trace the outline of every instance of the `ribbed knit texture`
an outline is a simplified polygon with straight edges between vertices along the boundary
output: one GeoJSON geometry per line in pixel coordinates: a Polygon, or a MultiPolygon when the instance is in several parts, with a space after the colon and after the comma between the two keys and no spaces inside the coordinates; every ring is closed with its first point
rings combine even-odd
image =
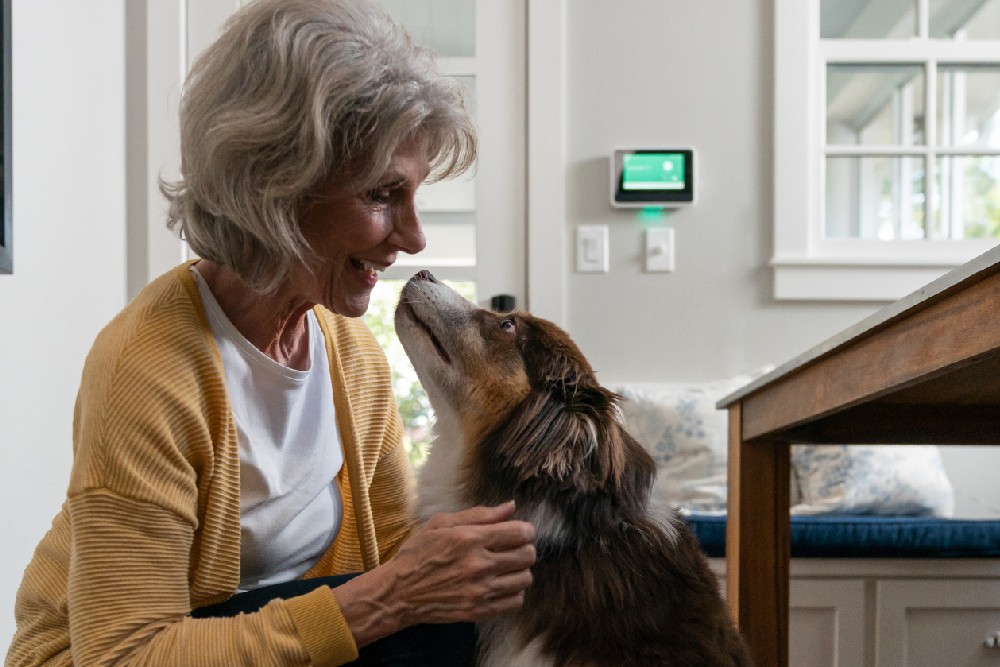
{"type": "MultiPolygon", "coordinates": [[[[16,601],[17,631],[5,662],[6,667],[34,665],[266,666],[337,665],[357,658],[356,647],[333,595],[326,587],[290,601],[275,601],[255,613],[220,619],[190,619],[189,610],[225,599],[234,593],[239,580],[239,468],[237,438],[218,354],[192,276],[184,264],[153,282],[103,330],[87,358],[74,417],[74,463],[66,502],[27,568],[16,601]]],[[[338,480],[344,492],[344,519],[337,539],[308,577],[371,569],[393,555],[412,528],[412,487],[385,355],[363,323],[316,308],[326,338],[337,413],[346,459],[338,480]]]]}

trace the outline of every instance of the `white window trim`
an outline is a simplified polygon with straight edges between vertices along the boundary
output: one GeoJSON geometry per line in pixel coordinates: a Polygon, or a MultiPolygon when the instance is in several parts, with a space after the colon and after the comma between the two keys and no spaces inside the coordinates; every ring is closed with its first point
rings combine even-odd
{"type": "MultiPolygon", "coordinates": [[[[874,241],[855,239],[824,239],[822,232],[823,115],[819,106],[824,98],[822,64],[828,58],[846,62],[856,50],[849,39],[840,44],[822,45],[818,37],[820,0],[775,0],[774,105],[774,253],[771,263],[774,273],[774,297],[778,300],[814,300],[889,301],[896,300],[996,245],[992,240],[915,241],[874,241]]],[[[997,61],[997,42],[941,43],[944,59],[966,62],[997,61]]],[[[890,53],[895,61],[905,60],[906,54],[900,54],[897,42],[890,53]]],[[[926,61],[925,51],[913,52],[914,61],[926,61]]],[[[870,50],[862,60],[869,61],[870,50]]]]}
{"type": "Polygon", "coordinates": [[[569,240],[566,233],[566,91],[566,0],[528,0],[527,135],[527,200],[527,307],[535,314],[565,327],[567,318],[566,277],[566,258],[570,255],[569,240]]]}

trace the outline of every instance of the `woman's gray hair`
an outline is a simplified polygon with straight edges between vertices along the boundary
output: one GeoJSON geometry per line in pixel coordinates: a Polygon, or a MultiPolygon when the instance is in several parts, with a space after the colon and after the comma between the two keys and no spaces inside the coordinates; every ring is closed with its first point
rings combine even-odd
{"type": "Polygon", "coordinates": [[[416,136],[425,142],[433,180],[457,175],[473,167],[478,143],[459,83],[438,73],[431,52],[416,45],[379,5],[363,0],[258,0],[233,15],[220,37],[193,64],[180,102],[181,179],[171,184],[162,180],[159,187],[169,202],[168,227],[179,231],[197,255],[230,267],[261,293],[277,289],[295,262],[307,261],[310,250],[300,231],[299,215],[312,193],[331,176],[343,179],[341,183],[359,193],[378,184],[398,146],[416,136]]]}

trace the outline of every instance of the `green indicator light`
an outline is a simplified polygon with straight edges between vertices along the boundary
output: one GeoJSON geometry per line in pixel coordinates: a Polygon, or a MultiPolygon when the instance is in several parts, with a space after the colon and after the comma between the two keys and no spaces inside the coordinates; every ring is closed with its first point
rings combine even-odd
{"type": "Polygon", "coordinates": [[[637,215],[638,219],[643,222],[653,222],[662,220],[666,215],[665,209],[663,207],[653,206],[649,206],[639,209],[637,215]]]}

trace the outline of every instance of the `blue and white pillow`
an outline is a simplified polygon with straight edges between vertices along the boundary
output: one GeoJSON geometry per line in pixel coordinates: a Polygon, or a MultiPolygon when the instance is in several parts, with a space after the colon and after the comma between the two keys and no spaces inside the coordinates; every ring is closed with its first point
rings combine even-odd
{"type": "Polygon", "coordinates": [[[717,401],[751,381],[750,375],[726,380],[680,384],[626,385],[611,388],[623,396],[622,415],[626,427],[636,440],[646,448],[656,461],[658,472],[653,494],[666,504],[697,512],[725,512],[727,500],[727,412],[716,408],[717,401]]]}
{"type": "MultiPolygon", "coordinates": [[[[677,384],[631,384],[610,387],[623,396],[622,415],[627,429],[651,453],[659,470],[653,493],[660,501],[695,513],[725,513],[727,498],[727,412],[715,408],[718,400],[751,381],[753,376],[742,376],[720,381],[677,384]]],[[[898,445],[793,445],[792,450],[792,514],[858,514],[950,517],[954,515],[955,495],[936,446],[898,445]]]]}
{"type": "Polygon", "coordinates": [[[936,446],[896,445],[793,445],[792,450],[792,468],[799,487],[800,501],[792,506],[792,513],[801,515],[828,513],[951,517],[954,513],[954,491],[943,465],[939,450],[936,446]]]}

